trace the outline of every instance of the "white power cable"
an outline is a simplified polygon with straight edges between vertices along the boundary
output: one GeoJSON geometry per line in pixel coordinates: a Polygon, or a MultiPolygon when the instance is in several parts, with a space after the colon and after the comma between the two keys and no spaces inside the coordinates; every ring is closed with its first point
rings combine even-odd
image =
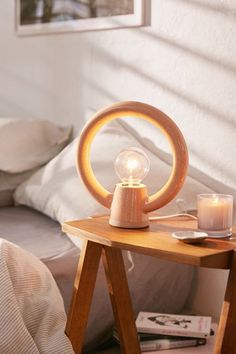
{"type": "MultiPolygon", "coordinates": [[[[169,219],[179,217],[187,217],[197,220],[197,217],[191,214],[187,213],[187,206],[185,201],[183,200],[185,199],[178,199],[177,198],[176,203],[181,211],[182,208],[183,212],[174,214],[159,216],[149,216],[149,220],[151,221],[155,221],[169,219]]],[[[128,269],[128,273],[132,271],[135,267],[135,266],[132,255],[130,251],[126,251],[127,255],[128,263],[129,261],[130,266],[128,269]]],[[[99,215],[98,213],[98,215],[94,215],[88,218],[95,218],[103,216],[110,216],[107,214],[99,215]]]]}
{"type": "Polygon", "coordinates": [[[176,213],[178,214],[174,214],[159,216],[150,216],[149,219],[151,221],[159,220],[163,220],[172,218],[181,217],[189,217],[195,220],[197,220],[197,217],[191,214],[187,213],[176,213]]]}

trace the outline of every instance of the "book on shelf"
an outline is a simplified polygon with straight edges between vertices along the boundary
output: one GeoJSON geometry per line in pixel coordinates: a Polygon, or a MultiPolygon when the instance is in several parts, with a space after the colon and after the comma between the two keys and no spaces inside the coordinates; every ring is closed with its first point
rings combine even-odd
{"type": "Polygon", "coordinates": [[[139,312],[136,322],[137,331],[145,333],[152,333],[169,335],[187,337],[202,338],[206,338],[210,336],[211,332],[211,317],[205,316],[197,316],[169,314],[159,313],[143,312],[139,312]]]}
{"type": "MultiPolygon", "coordinates": [[[[206,338],[194,338],[190,337],[172,336],[168,335],[156,334],[138,333],[138,337],[140,342],[140,347],[142,352],[149,351],[158,351],[177,348],[183,348],[203,345],[206,344],[206,338]]],[[[118,334],[115,328],[113,331],[113,336],[118,343],[120,342],[118,334]]]]}

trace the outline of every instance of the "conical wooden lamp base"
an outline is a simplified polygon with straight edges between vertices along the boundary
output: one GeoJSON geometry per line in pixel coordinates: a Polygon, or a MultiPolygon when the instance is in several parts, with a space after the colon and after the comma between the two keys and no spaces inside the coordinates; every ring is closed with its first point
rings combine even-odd
{"type": "Polygon", "coordinates": [[[135,185],[130,186],[122,183],[116,185],[111,207],[111,211],[109,223],[110,225],[123,228],[143,228],[149,226],[148,214],[143,212],[144,206],[148,199],[147,189],[145,185],[141,184],[135,185]]]}

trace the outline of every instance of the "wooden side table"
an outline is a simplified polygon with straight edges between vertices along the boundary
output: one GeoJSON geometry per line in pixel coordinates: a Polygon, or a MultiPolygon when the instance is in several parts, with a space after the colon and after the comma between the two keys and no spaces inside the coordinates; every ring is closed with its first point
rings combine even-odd
{"type": "Polygon", "coordinates": [[[233,241],[236,236],[236,229],[231,240],[208,239],[201,243],[193,245],[185,244],[175,239],[171,235],[172,231],[185,230],[196,230],[196,221],[185,218],[179,218],[151,223],[149,228],[136,230],[115,228],[109,225],[107,217],[65,222],[62,227],[64,232],[84,238],[84,245],[80,257],[66,329],[67,334],[71,341],[76,354],[81,353],[91,303],[100,259],[102,257],[106,275],[114,316],[120,338],[122,352],[126,354],[140,354],[140,350],[132,307],[121,250],[127,250],[172,261],[196,266],[223,269],[230,269],[229,276],[216,339],[214,354],[236,354],[236,260],[235,251],[236,245],[233,241]]]}

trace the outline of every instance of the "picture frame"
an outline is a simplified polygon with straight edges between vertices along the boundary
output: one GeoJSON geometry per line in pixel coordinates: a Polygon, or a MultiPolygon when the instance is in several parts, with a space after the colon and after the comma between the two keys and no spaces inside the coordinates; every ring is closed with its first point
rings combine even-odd
{"type": "MultiPolygon", "coordinates": [[[[79,19],[69,18],[68,13],[64,12],[64,19],[62,15],[57,17],[55,15],[50,17],[48,22],[44,18],[40,17],[40,5],[42,14],[42,3],[47,3],[47,0],[37,0],[33,2],[35,7],[33,12],[25,11],[27,6],[31,6],[29,0],[15,0],[16,6],[16,31],[18,35],[26,36],[29,35],[37,35],[61,33],[72,32],[78,32],[113,29],[118,28],[137,27],[147,25],[149,21],[149,0],[125,0],[126,7],[122,9],[120,5],[116,8],[114,4],[111,11],[118,12],[111,15],[109,13],[100,15],[96,17],[82,17],[83,13],[82,5],[88,7],[90,2],[86,0],[81,1],[77,0],[52,0],[48,2],[55,5],[62,3],[67,4],[71,3],[74,17],[80,16],[78,4],[81,4],[81,16],[79,19]],[[129,13],[124,13],[118,14],[120,9],[125,10],[129,13]]],[[[109,4],[106,6],[111,8],[110,0],[97,0],[109,4]]],[[[105,8],[103,4],[103,12],[105,8]]],[[[116,2],[113,0],[113,4],[116,2]]]]}

